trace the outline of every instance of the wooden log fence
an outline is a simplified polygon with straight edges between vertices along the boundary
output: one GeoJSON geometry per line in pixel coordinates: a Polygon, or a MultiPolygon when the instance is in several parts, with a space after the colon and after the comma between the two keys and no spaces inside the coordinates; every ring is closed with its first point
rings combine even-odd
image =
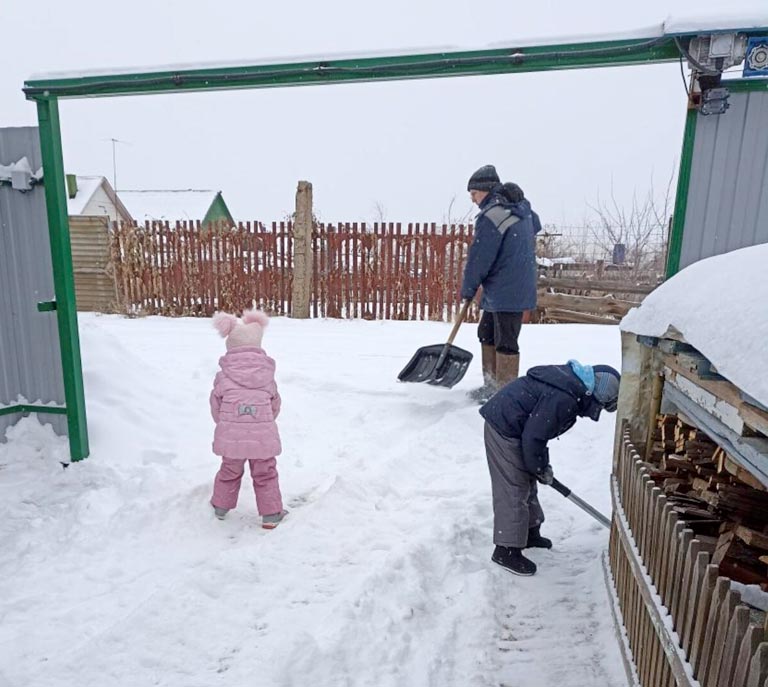
{"type": "Polygon", "coordinates": [[[568,323],[617,324],[630,309],[639,305],[643,298],[655,288],[656,284],[637,284],[630,281],[618,281],[598,280],[582,277],[562,278],[540,277],[537,314],[533,319],[543,323],[568,323]]]}
{"type": "Polygon", "coordinates": [[[765,612],[745,604],[738,587],[727,578],[719,575],[718,565],[712,563],[713,539],[702,534],[695,518],[683,519],[650,476],[654,466],[643,461],[631,441],[629,429],[625,424],[616,472],[611,481],[614,510],[609,549],[610,573],[623,620],[628,645],[641,687],[768,687],[768,641],[765,612]]]}

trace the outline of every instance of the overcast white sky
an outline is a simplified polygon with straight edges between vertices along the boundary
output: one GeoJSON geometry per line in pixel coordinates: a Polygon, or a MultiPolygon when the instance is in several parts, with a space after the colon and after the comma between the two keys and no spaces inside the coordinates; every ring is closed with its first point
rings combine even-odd
{"type": "MultiPolygon", "coordinates": [[[[197,188],[221,190],[237,219],[279,220],[292,210],[297,180],[313,182],[317,214],[325,221],[375,220],[383,207],[386,220],[443,221],[454,198],[454,216],[471,209],[465,188],[468,176],[481,164],[495,163],[503,179],[520,183],[546,223],[581,224],[597,194],[608,195],[613,184],[620,201],[647,190],[652,179],[661,191],[679,158],[686,100],[678,64],[598,70],[332,86],[66,101],[61,104],[65,166],[68,173],[113,175],[111,137],[127,142],[117,147],[117,187],[134,189],[197,188]]],[[[25,78],[40,72],[228,60],[444,46],[476,48],[530,37],[591,35],[658,25],[669,15],[694,15],[723,9],[723,0],[623,2],[548,0],[527,3],[493,0],[480,4],[454,0],[389,0],[377,3],[343,1],[258,3],[248,0],[134,0],[122,4],[84,0],[26,3],[1,0],[0,19],[4,64],[0,72],[0,126],[36,125],[35,107],[20,92],[25,78]]],[[[761,3],[737,1],[737,8],[754,11],[761,3]]]]}

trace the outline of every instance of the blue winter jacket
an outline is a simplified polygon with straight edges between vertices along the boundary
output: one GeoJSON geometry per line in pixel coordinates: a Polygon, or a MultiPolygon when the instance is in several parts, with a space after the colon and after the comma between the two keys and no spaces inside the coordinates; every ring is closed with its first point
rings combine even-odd
{"type": "Polygon", "coordinates": [[[520,312],[536,308],[536,288],[537,272],[535,256],[535,234],[542,229],[538,217],[526,199],[511,204],[501,192],[503,186],[499,185],[480,203],[480,211],[475,222],[474,239],[469,249],[461,290],[461,299],[472,299],[480,287],[484,288],[480,307],[487,312],[520,312]]]}
{"type": "Polygon", "coordinates": [[[597,421],[602,408],[592,395],[584,381],[579,377],[571,364],[532,367],[525,375],[504,386],[480,409],[480,413],[497,432],[506,437],[521,439],[524,465],[533,476],[539,474],[549,463],[547,441],[567,431],[576,421],[577,417],[589,417],[597,421]]]}

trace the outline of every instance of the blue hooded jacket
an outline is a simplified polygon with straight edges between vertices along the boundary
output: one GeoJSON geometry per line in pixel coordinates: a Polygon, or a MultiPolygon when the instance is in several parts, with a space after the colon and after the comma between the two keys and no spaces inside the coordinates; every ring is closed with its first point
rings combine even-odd
{"type": "Polygon", "coordinates": [[[526,199],[513,204],[502,194],[503,188],[499,183],[480,204],[480,211],[475,222],[474,239],[469,249],[461,290],[461,299],[470,299],[474,297],[479,287],[483,287],[481,309],[490,312],[521,312],[536,308],[537,274],[535,254],[535,235],[542,228],[539,219],[526,199]]]}
{"type": "Polygon", "coordinates": [[[598,420],[602,407],[593,395],[594,375],[592,366],[580,365],[576,360],[564,365],[549,365],[533,367],[525,375],[504,386],[480,409],[480,413],[497,432],[506,437],[521,439],[523,460],[526,468],[533,475],[540,474],[549,463],[547,442],[569,430],[579,417],[589,417],[594,420],[598,420]]]}

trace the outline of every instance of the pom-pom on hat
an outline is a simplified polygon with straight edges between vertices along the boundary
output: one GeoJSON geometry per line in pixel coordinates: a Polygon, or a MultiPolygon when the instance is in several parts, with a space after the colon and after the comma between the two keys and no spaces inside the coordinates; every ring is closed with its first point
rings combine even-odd
{"type": "Polygon", "coordinates": [[[250,346],[261,347],[264,330],[269,322],[269,317],[260,310],[253,309],[244,312],[241,320],[232,314],[221,312],[215,314],[213,318],[213,325],[222,337],[226,338],[226,349],[230,350],[237,347],[250,346]]]}

